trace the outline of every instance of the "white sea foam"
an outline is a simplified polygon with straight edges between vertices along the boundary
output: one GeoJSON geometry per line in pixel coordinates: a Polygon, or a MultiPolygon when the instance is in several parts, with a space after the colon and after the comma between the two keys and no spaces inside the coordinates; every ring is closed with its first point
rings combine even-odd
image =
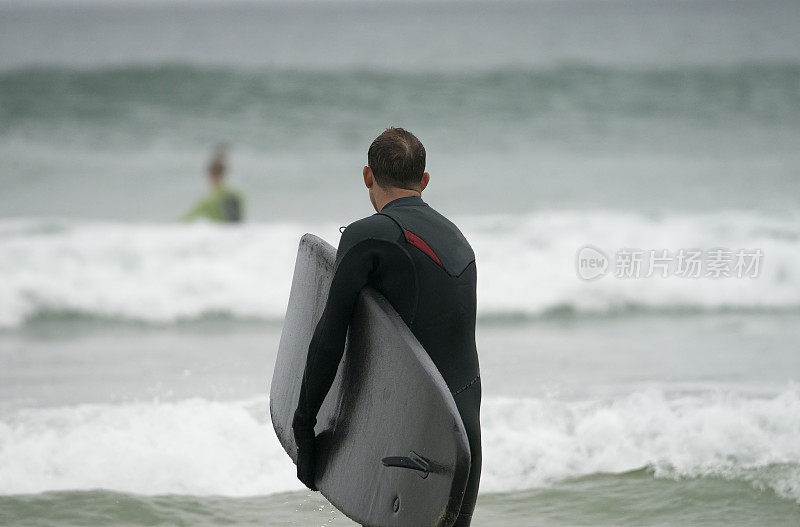
{"type": "MultiPolygon", "coordinates": [[[[576,311],[606,313],[633,305],[656,309],[797,309],[800,305],[800,217],[795,214],[778,217],[742,212],[672,215],[656,218],[630,213],[592,212],[541,212],[528,214],[456,218],[476,250],[479,270],[479,315],[484,316],[524,315],[535,316],[565,307],[576,311]],[[755,279],[705,279],[655,278],[625,281],[610,275],[588,284],[575,275],[576,250],[588,243],[612,255],[619,249],[711,249],[719,247],[762,251],[761,276],[755,279]]],[[[204,225],[117,224],[40,220],[0,220],[0,327],[17,327],[34,316],[55,312],[166,323],[218,312],[234,317],[280,319],[285,309],[299,235],[315,231],[335,244],[338,239],[337,224],[250,224],[233,228],[204,225]]]]}
{"type": "Polygon", "coordinates": [[[539,213],[519,217],[501,216],[476,220],[470,227],[470,237],[477,254],[481,286],[479,293],[481,312],[485,314],[512,312],[537,315],[555,308],[566,307],[577,311],[602,313],[622,309],[632,305],[655,309],[694,309],[711,310],[723,308],[794,308],[800,305],[800,274],[796,271],[800,260],[800,218],[796,215],[778,219],[751,213],[672,214],[661,217],[649,217],[631,213],[593,211],[582,213],[539,213]],[[697,249],[708,251],[716,248],[755,250],[762,250],[761,275],[754,279],[668,278],[626,279],[616,278],[613,259],[618,250],[669,250],[672,254],[681,249],[697,249]],[[575,260],[578,249],[587,245],[599,248],[612,260],[608,275],[590,283],[577,279],[575,260]]]}
{"type": "MultiPolygon", "coordinates": [[[[545,399],[485,398],[482,411],[484,460],[481,492],[494,492],[545,486],[570,477],[602,472],[619,473],[650,465],[658,478],[713,476],[746,480],[772,488],[782,496],[800,501],[800,393],[791,385],[772,397],[752,398],[726,392],[673,396],[657,391],[635,393],[612,400],[569,402],[545,399]]],[[[146,494],[259,495],[302,488],[294,476],[294,467],[277,442],[268,419],[267,400],[220,402],[195,399],[180,401],[17,410],[0,418],[0,494],[33,493],[47,490],[101,488],[146,494]]]]}
{"type": "Polygon", "coordinates": [[[712,476],[748,480],[766,484],[785,497],[800,500],[800,393],[794,386],[772,398],[753,399],[720,392],[670,398],[660,391],[639,392],[617,400],[570,403],[537,399],[489,399],[483,413],[483,441],[487,448],[486,466],[482,480],[485,490],[509,490],[544,485],[572,476],[599,473],[620,473],[644,467],[653,468],[656,476],[674,478],[712,476]],[[784,466],[783,470],[775,472],[775,466],[784,466]]]}
{"type": "Polygon", "coordinates": [[[27,493],[51,490],[104,488],[150,494],[246,495],[267,494],[300,487],[294,481],[293,465],[282,450],[269,424],[267,405],[253,402],[220,403],[197,399],[173,403],[132,404],[120,406],[93,405],[21,411],[0,423],[0,493],[27,493]]]}

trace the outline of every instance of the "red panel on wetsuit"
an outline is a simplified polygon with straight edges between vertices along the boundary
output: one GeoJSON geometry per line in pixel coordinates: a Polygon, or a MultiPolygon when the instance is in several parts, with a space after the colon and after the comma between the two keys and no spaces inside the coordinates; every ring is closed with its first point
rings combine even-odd
{"type": "Polygon", "coordinates": [[[443,266],[440,260],[433,250],[428,245],[424,240],[412,232],[404,228],[404,231],[407,241],[422,251],[433,260],[440,266],[443,266]]]}

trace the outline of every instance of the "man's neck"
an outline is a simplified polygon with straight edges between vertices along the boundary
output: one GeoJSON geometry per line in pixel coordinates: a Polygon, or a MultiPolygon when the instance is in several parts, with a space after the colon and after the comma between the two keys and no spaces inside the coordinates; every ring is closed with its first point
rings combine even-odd
{"type": "Polygon", "coordinates": [[[383,189],[380,193],[376,195],[376,207],[379,212],[390,202],[396,199],[406,197],[415,196],[420,197],[422,192],[408,189],[391,188],[393,189],[383,189]]]}

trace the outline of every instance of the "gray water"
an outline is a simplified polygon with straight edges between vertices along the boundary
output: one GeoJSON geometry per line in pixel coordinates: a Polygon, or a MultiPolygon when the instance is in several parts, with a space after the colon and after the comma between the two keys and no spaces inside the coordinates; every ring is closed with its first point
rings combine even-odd
{"type": "Polygon", "coordinates": [[[372,212],[359,179],[367,145],[388,124],[407,126],[425,142],[432,181],[424,199],[458,222],[476,250],[479,272],[478,340],[485,397],[482,409],[485,466],[474,525],[797,525],[800,520],[800,338],[800,208],[800,10],[796,1],[719,1],[337,2],[0,2],[0,404],[0,525],[351,525],[323,497],[303,491],[267,420],[269,384],[299,235],[313,231],[335,244],[339,227],[372,212]],[[576,251],[587,244],[613,255],[620,249],[760,249],[765,256],[757,278],[604,278],[586,283],[575,274],[576,251]],[[210,148],[220,140],[231,144],[231,183],[245,195],[248,223],[236,228],[174,222],[205,189],[202,170],[210,148]]]}
{"type": "MultiPolygon", "coordinates": [[[[475,525],[671,525],[679,521],[692,525],[793,525],[798,521],[796,443],[800,398],[796,383],[800,355],[787,352],[786,343],[797,340],[796,316],[716,315],[483,323],[479,332],[483,379],[488,388],[483,410],[485,454],[484,485],[475,518],[475,525]]],[[[296,490],[291,464],[272,435],[268,418],[265,383],[271,372],[280,329],[259,323],[208,321],[162,327],[52,320],[30,324],[0,342],[3,429],[2,521],[13,525],[211,525],[220,523],[272,525],[352,524],[316,494],[296,490]]]]}
{"type": "Polygon", "coordinates": [[[252,219],[268,221],[349,214],[363,203],[359,173],[368,143],[388,124],[403,125],[415,131],[429,148],[430,198],[456,213],[526,212],[543,208],[617,208],[651,211],[720,209],[795,210],[798,190],[800,138],[800,11],[794,1],[569,1],[563,2],[347,2],[158,4],[61,2],[55,7],[0,6],[0,178],[0,210],[7,214],[173,221],[203,189],[202,167],[209,148],[221,140],[233,145],[232,178],[246,190],[252,219]]]}

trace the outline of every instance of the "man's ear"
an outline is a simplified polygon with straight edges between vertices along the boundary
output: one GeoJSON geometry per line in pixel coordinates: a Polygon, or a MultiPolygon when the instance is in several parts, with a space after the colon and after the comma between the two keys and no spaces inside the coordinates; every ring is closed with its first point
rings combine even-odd
{"type": "Polygon", "coordinates": [[[426,188],[430,180],[430,176],[428,172],[424,172],[422,178],[421,177],[420,192],[421,192],[426,188]]]}
{"type": "Polygon", "coordinates": [[[368,166],[364,166],[363,171],[363,177],[365,186],[370,190],[374,184],[374,177],[371,168],[368,166]]]}

